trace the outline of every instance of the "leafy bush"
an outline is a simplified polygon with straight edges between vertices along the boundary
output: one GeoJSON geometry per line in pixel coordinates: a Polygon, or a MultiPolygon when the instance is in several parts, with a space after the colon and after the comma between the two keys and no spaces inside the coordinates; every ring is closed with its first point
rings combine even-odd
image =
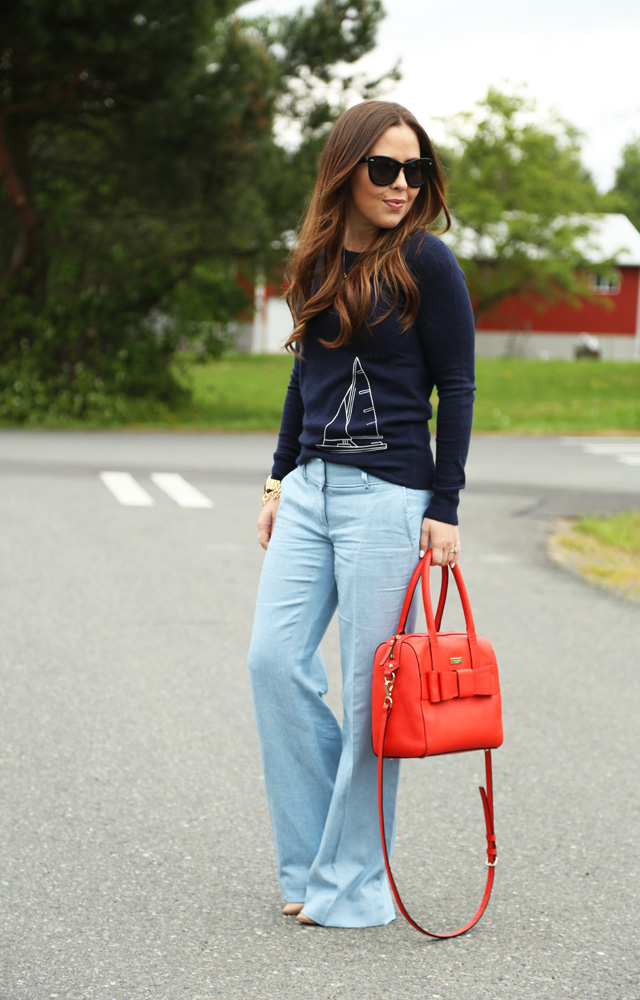
{"type": "Polygon", "coordinates": [[[4,312],[0,336],[3,362],[0,366],[0,420],[4,423],[40,424],[50,422],[57,424],[81,418],[99,419],[107,423],[127,421],[133,417],[138,399],[148,397],[159,405],[178,403],[187,391],[175,381],[170,366],[176,347],[176,332],[169,323],[163,331],[148,320],[142,320],[112,297],[92,287],[83,291],[74,302],[51,304],[34,312],[25,296],[13,296],[4,312]]]}

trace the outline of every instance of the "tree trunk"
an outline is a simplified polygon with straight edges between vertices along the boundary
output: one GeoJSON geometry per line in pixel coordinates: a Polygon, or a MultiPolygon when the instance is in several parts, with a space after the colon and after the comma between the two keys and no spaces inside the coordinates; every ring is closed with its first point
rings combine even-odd
{"type": "Polygon", "coordinates": [[[16,214],[19,229],[17,239],[7,266],[6,279],[9,284],[13,282],[32,266],[38,247],[38,221],[29,199],[25,185],[16,168],[7,141],[4,118],[0,114],[0,175],[16,214]]]}

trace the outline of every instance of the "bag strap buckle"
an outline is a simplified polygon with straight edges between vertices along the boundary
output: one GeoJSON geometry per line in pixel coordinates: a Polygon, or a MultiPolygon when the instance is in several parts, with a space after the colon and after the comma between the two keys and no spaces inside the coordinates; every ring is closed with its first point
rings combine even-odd
{"type": "Polygon", "coordinates": [[[383,707],[387,708],[387,710],[390,710],[393,704],[392,693],[395,681],[396,670],[392,670],[389,675],[385,675],[384,681],[385,693],[385,697],[383,703],[383,707]]]}

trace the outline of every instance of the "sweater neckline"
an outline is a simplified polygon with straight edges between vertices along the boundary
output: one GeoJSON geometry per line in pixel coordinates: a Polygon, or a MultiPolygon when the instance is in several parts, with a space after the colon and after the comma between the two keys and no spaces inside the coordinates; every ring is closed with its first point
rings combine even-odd
{"type": "Polygon", "coordinates": [[[363,251],[351,251],[343,247],[341,253],[341,263],[343,275],[343,279],[345,282],[351,269],[356,262],[358,258],[362,255],[363,251]]]}

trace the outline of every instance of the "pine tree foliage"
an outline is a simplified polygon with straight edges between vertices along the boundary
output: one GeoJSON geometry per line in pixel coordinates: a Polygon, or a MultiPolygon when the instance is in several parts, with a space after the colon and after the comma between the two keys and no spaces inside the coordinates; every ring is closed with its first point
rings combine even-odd
{"type": "Polygon", "coordinates": [[[185,334],[212,354],[225,343],[224,328],[246,302],[236,272],[268,268],[282,255],[283,232],[294,227],[315,169],[315,154],[328,126],[349,96],[370,96],[377,84],[349,74],[354,63],[373,46],[382,11],[379,0],[324,0],[289,17],[247,22],[238,17],[239,0],[146,0],[137,5],[122,0],[3,0],[0,27],[0,420],[35,420],[99,414],[125,419],[132,398],[172,401],[179,392],[171,372],[175,353],[185,334]],[[278,139],[284,121],[297,132],[293,148],[278,139]]]}

